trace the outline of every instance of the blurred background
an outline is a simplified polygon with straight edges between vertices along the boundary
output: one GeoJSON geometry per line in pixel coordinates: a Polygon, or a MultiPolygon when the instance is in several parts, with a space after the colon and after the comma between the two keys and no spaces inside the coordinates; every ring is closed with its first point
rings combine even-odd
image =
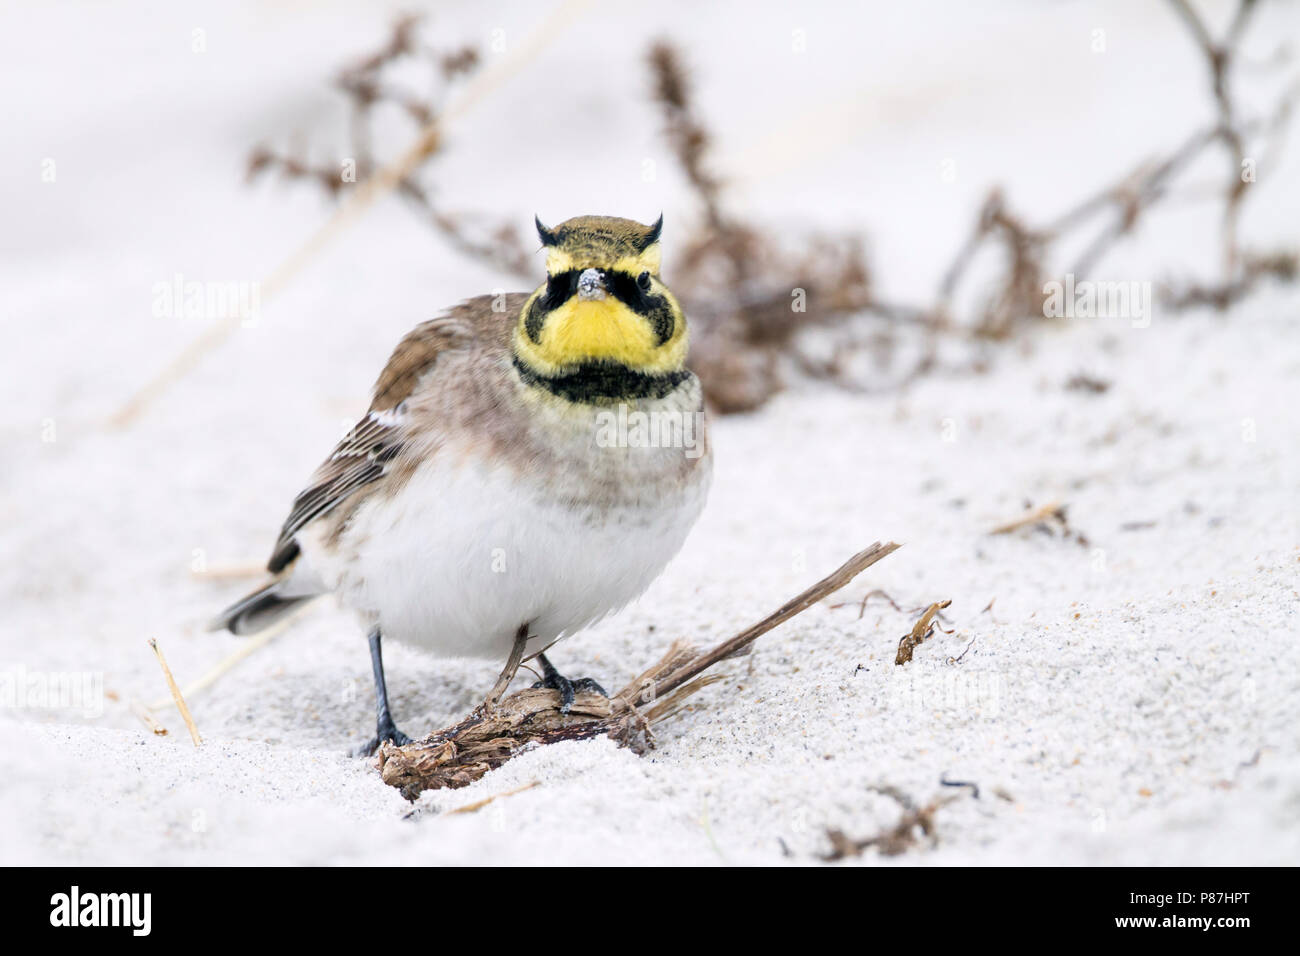
{"type": "MultiPolygon", "coordinates": [[[[1081,709],[1105,687],[1136,681],[1133,692],[1072,721],[1069,707],[1018,692],[1014,725],[1046,728],[1055,774],[1021,788],[1057,810],[1084,791],[1121,818],[1144,800],[1127,774],[1143,752],[1174,798],[1192,750],[1208,761],[1197,794],[1275,737],[1296,684],[1295,661],[1235,660],[1169,709],[1170,729],[1239,699],[1242,680],[1260,680],[1241,722],[1152,758],[1142,744],[1097,766],[1086,787],[1066,777],[1073,739],[1109,748],[1150,678],[1125,665],[1127,641],[1169,630],[1167,595],[1193,604],[1177,627],[1254,646],[1238,617],[1197,604],[1207,583],[1248,575],[1235,600],[1294,631],[1297,464],[1299,153],[1289,113],[1299,75],[1300,8],[1288,2],[754,3],[7,3],[0,15],[6,98],[0,183],[4,409],[0,421],[0,558],[5,568],[0,663],[36,670],[102,672],[109,704],[94,718],[43,712],[39,720],[139,730],[127,704],[166,696],[144,639],[159,637],[184,684],[239,647],[238,638],[201,632],[206,618],[253,582],[295,492],[367,403],[369,388],[399,337],[468,295],[534,288],[544,271],[531,225],[589,213],[664,220],[665,274],[694,321],[695,357],[717,420],[718,477],[712,504],[680,560],[641,605],[572,644],[572,672],[634,674],[673,636],[714,639],[754,619],[873,539],[910,544],[872,575],[903,607],[830,612],[810,633],[774,647],[752,679],[779,697],[799,647],[828,687],[877,654],[888,658],[913,606],[952,597],[951,655],[1021,642],[1035,661],[1072,646],[1095,681],[1063,692],[1081,709]],[[1045,316],[1045,284],[1069,277],[1148,290],[1147,314],[1045,316]],[[989,537],[989,529],[1059,500],[1024,535],[989,537]],[[1094,620],[1096,630],[1063,638],[1046,621],[1094,620]]],[[[348,617],[323,607],[194,705],[201,724],[215,737],[338,751],[365,728],[370,706],[365,648],[348,617]]],[[[492,665],[435,662],[395,648],[389,686],[412,728],[451,718],[473,702],[492,665]]],[[[875,726],[871,741],[927,775],[939,768],[875,726]]],[[[1027,659],[989,664],[1004,678],[1027,659]]],[[[790,807],[814,799],[791,784],[790,807]]]]}

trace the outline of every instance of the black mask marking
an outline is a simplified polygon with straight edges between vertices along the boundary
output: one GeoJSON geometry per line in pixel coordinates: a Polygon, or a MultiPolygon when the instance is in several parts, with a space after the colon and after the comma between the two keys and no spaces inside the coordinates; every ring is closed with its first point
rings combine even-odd
{"type": "Polygon", "coordinates": [[[544,376],[527,366],[517,356],[513,358],[515,368],[526,383],[545,388],[557,396],[576,403],[599,404],[611,401],[646,398],[663,398],[689,378],[691,373],[685,370],[653,374],[643,373],[614,362],[587,362],[568,372],[555,376],[544,376]]]}
{"type": "MultiPolygon", "coordinates": [[[[635,277],[623,272],[602,270],[602,275],[608,292],[651,323],[657,339],[657,345],[664,345],[675,332],[674,314],[665,297],[645,290],[635,277]]],[[[576,294],[579,278],[585,269],[572,269],[548,277],[546,291],[534,301],[525,320],[525,331],[532,341],[539,344],[546,313],[557,309],[576,294]]]]}

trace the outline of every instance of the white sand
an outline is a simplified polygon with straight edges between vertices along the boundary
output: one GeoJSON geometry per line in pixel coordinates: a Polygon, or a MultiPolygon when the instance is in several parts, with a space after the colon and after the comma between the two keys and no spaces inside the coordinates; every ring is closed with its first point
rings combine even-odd
{"type": "MultiPolygon", "coordinates": [[[[1074,320],[996,353],[990,375],[929,377],[907,392],[858,397],[802,387],[755,415],[716,422],[717,477],[710,506],[680,557],[640,603],[556,649],[561,667],[617,687],[679,636],[707,644],[730,636],[877,538],[905,544],[842,594],[845,601],[882,587],[907,610],[817,607],[767,637],[659,732],[659,749],[643,759],[602,740],[528,752],[467,790],[425,794],[417,815],[366,763],[343,756],[373,725],[364,637],[327,601],[191,704],[207,743],[196,752],[173,710],[159,711],[171,735],[148,735],[124,703],[166,695],[145,638],[158,637],[182,683],[241,646],[239,638],[202,633],[201,623],[248,582],[196,578],[190,567],[262,559],[292,495],[351,417],[397,335],[448,302],[501,281],[433,241],[401,205],[385,203],[326,251],[280,298],[125,432],[94,424],[205,326],[150,315],[152,284],[172,278],[258,279],[325,215],[312,195],[238,184],[246,146],[287,128],[337,130],[339,117],[322,91],[329,68],[383,33],[381,12],[326,6],[308,38],[289,9],[120,14],[82,9],[70,35],[52,36],[57,16],[31,12],[24,43],[5,29],[2,52],[49,100],[18,118],[1,205],[16,212],[5,235],[8,361],[0,494],[0,559],[5,567],[0,675],[91,674],[113,695],[98,717],[32,706],[0,712],[0,863],[808,863],[827,848],[826,826],[864,837],[895,821],[899,808],[870,787],[895,786],[920,802],[948,794],[942,775],[981,787],[938,813],[938,844],[896,859],[906,863],[1293,863],[1300,858],[1299,625],[1300,353],[1295,290],[1264,293],[1224,317],[1157,314],[1149,329],[1120,320],[1074,320]],[[1056,498],[1089,544],[1035,533],[988,537],[993,525],[1056,498]],[[896,669],[892,656],[917,607],[949,597],[951,626],[896,669]],[[1100,396],[1062,388],[1080,370],[1114,383],[1100,396]],[[464,816],[442,812],[535,782],[539,785],[464,816]],[[209,51],[197,59],[187,44],[194,25],[207,28],[209,51]],[[58,183],[39,183],[40,159],[58,159],[58,183]]],[[[742,206],[796,222],[866,223],[887,290],[899,297],[929,289],[988,183],[1006,177],[1028,208],[1054,211],[1190,127],[1207,106],[1186,92],[1202,79],[1165,17],[1112,6],[1041,13],[1013,3],[991,48],[972,49],[959,11],[908,28],[880,16],[846,30],[831,5],[795,25],[775,13],[738,24],[717,10],[691,15],[693,51],[742,206]],[[727,110],[736,70],[764,63],[773,101],[819,111],[862,90],[873,111],[802,147],[818,117],[784,140],[750,100],[727,110]],[[815,62],[782,60],[792,25],[823,45],[815,62]],[[1092,72],[1086,36],[1107,26],[1111,58],[1092,72]],[[958,183],[936,185],[939,158],[959,157],[958,183]],[[1173,79],[1149,76],[1152,56],[1173,79]]],[[[685,196],[655,138],[656,119],[564,68],[583,52],[617,61],[627,45],[595,43],[619,25],[599,11],[466,117],[440,171],[454,205],[562,217],[594,205],[633,215],[685,216],[685,196]],[[471,148],[528,118],[562,144],[520,173],[518,159],[471,148]],[[591,121],[627,132],[564,170],[591,121]],[[643,157],[659,160],[663,182],[641,182],[643,157]]],[[[491,664],[438,661],[395,646],[385,650],[398,722],[413,734],[447,724],[476,703],[496,672],[491,664]]],[[[1157,226],[1114,256],[1113,277],[1159,277],[1212,263],[1208,207],[1157,226]]],[[[521,39],[539,15],[526,7],[491,7],[438,20],[447,37],[479,39],[491,24],[521,39]]],[[[1250,210],[1245,228],[1264,245],[1294,232],[1296,192],[1283,185],[1250,210]]],[[[671,28],[689,8],[667,6],[644,29],[671,28]]],[[[613,85],[630,98],[645,79],[628,65],[613,85]]],[[[1278,14],[1263,39],[1294,27],[1294,14],[1278,14]]]]}

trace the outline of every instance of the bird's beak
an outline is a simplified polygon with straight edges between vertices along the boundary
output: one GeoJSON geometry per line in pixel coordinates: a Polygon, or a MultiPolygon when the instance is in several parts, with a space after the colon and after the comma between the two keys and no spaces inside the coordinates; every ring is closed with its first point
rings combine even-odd
{"type": "Polygon", "coordinates": [[[601,270],[594,268],[588,268],[582,272],[578,280],[577,293],[579,299],[586,300],[602,300],[606,298],[605,276],[601,270]]]}

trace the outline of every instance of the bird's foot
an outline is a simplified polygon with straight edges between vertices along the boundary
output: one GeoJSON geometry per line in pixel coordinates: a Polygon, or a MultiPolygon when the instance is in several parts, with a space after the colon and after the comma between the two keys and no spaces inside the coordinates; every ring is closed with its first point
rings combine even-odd
{"type": "Polygon", "coordinates": [[[397,746],[403,746],[411,742],[411,738],[397,728],[390,718],[389,720],[378,722],[376,735],[366,742],[358,746],[351,751],[351,756],[358,757],[366,757],[373,756],[384,742],[391,742],[397,746]]]}
{"type": "Polygon", "coordinates": [[[559,693],[561,700],[560,712],[565,714],[569,713],[578,692],[594,692],[603,697],[609,696],[601,685],[591,678],[570,679],[559,673],[543,654],[538,657],[543,669],[544,677],[532,685],[533,689],[543,688],[555,690],[559,693]]]}

